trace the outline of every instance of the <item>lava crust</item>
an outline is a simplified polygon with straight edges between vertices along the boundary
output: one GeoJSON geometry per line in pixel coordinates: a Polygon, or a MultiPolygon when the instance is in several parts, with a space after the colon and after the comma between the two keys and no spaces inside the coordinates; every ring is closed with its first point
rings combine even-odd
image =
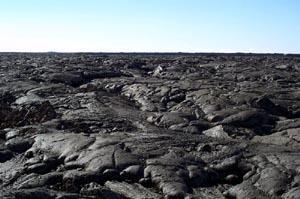
{"type": "Polygon", "coordinates": [[[15,53],[1,53],[0,58],[0,187],[0,198],[61,199],[75,198],[132,199],[194,199],[225,198],[248,199],[285,199],[300,198],[300,57],[291,55],[217,54],[71,54],[50,53],[38,54],[15,53]]]}

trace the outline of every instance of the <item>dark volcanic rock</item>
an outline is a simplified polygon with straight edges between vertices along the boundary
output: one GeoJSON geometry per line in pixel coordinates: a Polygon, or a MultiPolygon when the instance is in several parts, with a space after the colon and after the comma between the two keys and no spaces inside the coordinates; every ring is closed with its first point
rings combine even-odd
{"type": "Polygon", "coordinates": [[[170,199],[193,198],[280,199],[299,198],[300,172],[300,60],[299,56],[284,55],[226,54],[77,54],[50,54],[2,53],[0,59],[0,198],[75,198],[134,199],[165,198],[170,199]]]}
{"type": "Polygon", "coordinates": [[[74,87],[79,86],[84,83],[84,81],[83,74],[79,72],[65,72],[63,73],[55,73],[50,75],[49,78],[50,82],[57,83],[63,83],[67,85],[74,86],[74,87]]]}
{"type": "Polygon", "coordinates": [[[21,126],[32,124],[40,123],[53,119],[57,116],[55,111],[53,107],[49,102],[50,101],[45,101],[43,102],[35,102],[31,104],[26,104],[16,108],[9,107],[7,106],[1,107],[0,114],[1,115],[0,122],[0,128],[3,129],[3,128],[21,126]]]}
{"type": "Polygon", "coordinates": [[[21,153],[24,152],[31,147],[34,141],[32,140],[34,139],[26,139],[19,137],[15,137],[17,138],[13,138],[7,141],[5,144],[9,150],[10,149],[12,151],[21,153]]]}
{"type": "Polygon", "coordinates": [[[12,158],[13,157],[13,153],[11,151],[7,150],[3,150],[1,151],[0,152],[0,163],[4,162],[12,158]]]}

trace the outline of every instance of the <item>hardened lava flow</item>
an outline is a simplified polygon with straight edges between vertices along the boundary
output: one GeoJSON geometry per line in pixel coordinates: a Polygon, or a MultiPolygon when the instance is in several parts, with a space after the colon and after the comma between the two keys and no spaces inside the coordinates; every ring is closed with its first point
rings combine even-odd
{"type": "Polygon", "coordinates": [[[219,54],[75,54],[45,53],[37,54],[15,53],[1,53],[0,61],[0,198],[59,199],[87,198],[122,199],[218,199],[295,199],[300,197],[300,56],[291,55],[219,54]]]}

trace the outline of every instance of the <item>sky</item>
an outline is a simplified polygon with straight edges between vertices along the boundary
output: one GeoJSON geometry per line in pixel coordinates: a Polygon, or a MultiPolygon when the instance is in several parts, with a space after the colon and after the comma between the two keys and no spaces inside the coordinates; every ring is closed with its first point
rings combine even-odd
{"type": "Polygon", "coordinates": [[[300,53],[300,0],[295,0],[0,0],[0,52],[47,52],[51,51],[64,52],[242,52],[265,53],[300,53]]]}

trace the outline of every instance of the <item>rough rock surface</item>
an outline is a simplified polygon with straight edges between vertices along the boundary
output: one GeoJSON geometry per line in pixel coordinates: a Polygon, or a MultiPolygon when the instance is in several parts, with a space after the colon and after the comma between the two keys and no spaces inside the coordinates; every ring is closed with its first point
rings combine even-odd
{"type": "Polygon", "coordinates": [[[204,54],[59,54],[55,53],[35,54],[21,54],[7,53],[0,56],[0,198],[65,198],[144,199],[217,198],[256,199],[281,198],[285,199],[300,198],[300,57],[292,55],[204,54]]]}

